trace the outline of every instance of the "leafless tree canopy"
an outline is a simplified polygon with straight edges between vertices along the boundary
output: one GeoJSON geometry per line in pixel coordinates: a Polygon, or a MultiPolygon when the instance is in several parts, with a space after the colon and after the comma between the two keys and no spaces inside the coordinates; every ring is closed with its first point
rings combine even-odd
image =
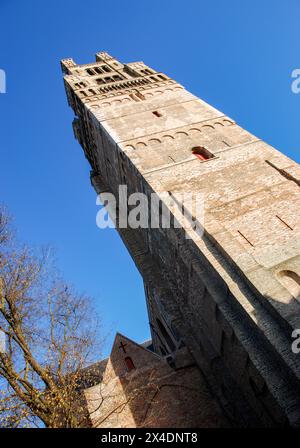
{"type": "Polygon", "coordinates": [[[40,426],[55,427],[76,427],[85,425],[85,407],[79,394],[80,375],[83,368],[100,355],[97,346],[99,340],[98,323],[89,298],[75,292],[73,288],[61,279],[56,272],[50,250],[42,250],[38,253],[25,246],[21,246],[16,240],[12,231],[9,216],[2,207],[0,211],[0,342],[0,416],[0,427],[40,426]]]}

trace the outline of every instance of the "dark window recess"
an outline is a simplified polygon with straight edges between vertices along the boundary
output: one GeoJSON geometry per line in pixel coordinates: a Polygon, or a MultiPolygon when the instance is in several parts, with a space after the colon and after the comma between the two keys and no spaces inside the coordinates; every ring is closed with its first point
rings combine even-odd
{"type": "Polygon", "coordinates": [[[154,116],[155,115],[157,117],[162,117],[162,114],[161,113],[157,111],[154,111],[152,112],[154,116]]]}
{"type": "Polygon", "coordinates": [[[134,370],[135,368],[135,366],[131,357],[125,357],[125,361],[126,365],[128,371],[134,370]]]}
{"type": "Polygon", "coordinates": [[[133,100],[139,102],[143,100],[145,100],[144,94],[143,96],[140,92],[137,91],[135,92],[134,93],[129,95],[133,100]]]}
{"type": "Polygon", "coordinates": [[[203,160],[208,160],[214,157],[214,155],[208,150],[204,147],[199,147],[201,146],[192,148],[192,152],[198,159],[203,160]]]}
{"type": "Polygon", "coordinates": [[[138,97],[134,94],[132,94],[129,95],[134,101],[139,102],[140,101],[138,97]]]}

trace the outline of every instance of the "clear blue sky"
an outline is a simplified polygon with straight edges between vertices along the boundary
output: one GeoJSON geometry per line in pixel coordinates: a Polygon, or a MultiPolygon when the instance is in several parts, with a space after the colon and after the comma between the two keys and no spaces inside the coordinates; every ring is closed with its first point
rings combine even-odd
{"type": "Polygon", "coordinates": [[[138,341],[146,340],[149,334],[142,281],[115,230],[99,230],[95,224],[96,211],[95,194],[89,183],[89,167],[78,144],[71,133],[72,111],[67,106],[59,64],[61,58],[72,57],[78,63],[91,63],[97,51],[107,51],[124,62],[140,60],[178,80],[188,89],[233,118],[241,125],[299,162],[300,135],[299,130],[300,95],[291,93],[291,71],[300,67],[299,39],[300,5],[299,0],[217,0],[211,1],[193,0],[112,0],[50,0],[0,0],[0,68],[5,70],[7,75],[7,93],[0,96],[1,149],[0,168],[0,201],[6,203],[15,218],[20,238],[34,245],[51,244],[56,248],[59,266],[64,275],[79,289],[95,297],[107,331],[111,331],[106,350],[117,330],[138,341]]]}

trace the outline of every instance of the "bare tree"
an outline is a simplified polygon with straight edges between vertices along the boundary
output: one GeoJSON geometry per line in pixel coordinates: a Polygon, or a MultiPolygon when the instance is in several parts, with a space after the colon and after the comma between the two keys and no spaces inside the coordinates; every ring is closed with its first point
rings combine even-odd
{"type": "Polygon", "coordinates": [[[68,427],[87,426],[86,406],[80,392],[82,369],[93,361],[95,354],[99,360],[98,344],[99,340],[99,325],[90,300],[87,296],[76,293],[73,288],[59,277],[49,250],[44,250],[37,253],[26,246],[22,246],[17,242],[7,213],[2,207],[0,211],[0,334],[2,342],[0,346],[0,427],[23,427],[27,426],[68,427]]]}

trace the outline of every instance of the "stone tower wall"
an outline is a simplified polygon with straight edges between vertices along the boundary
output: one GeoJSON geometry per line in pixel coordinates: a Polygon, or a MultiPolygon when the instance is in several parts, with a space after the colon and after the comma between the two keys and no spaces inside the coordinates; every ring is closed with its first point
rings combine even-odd
{"type": "MultiPolygon", "coordinates": [[[[184,192],[202,193],[204,201],[204,232],[202,236],[193,231],[180,228],[117,229],[144,279],[153,340],[156,350],[173,351],[156,323],[160,320],[176,346],[183,344],[187,346],[231,421],[244,426],[300,425],[300,360],[291,350],[291,333],[294,328],[300,328],[300,240],[299,235],[300,189],[300,166],[239,126],[233,120],[190,93],[169,77],[150,68],[141,62],[124,65],[105,53],[98,53],[95,64],[77,65],[70,59],[62,61],[67,98],[76,116],[73,126],[75,135],[82,146],[92,168],[91,180],[96,192],[111,192],[117,195],[120,184],[127,184],[129,194],[143,191],[149,198],[153,192],[161,195],[167,191],[180,208],[179,195],[184,192]],[[192,152],[193,147],[204,147],[213,154],[213,158],[201,161],[192,152]]],[[[170,209],[174,215],[174,204],[170,209]]]]}

